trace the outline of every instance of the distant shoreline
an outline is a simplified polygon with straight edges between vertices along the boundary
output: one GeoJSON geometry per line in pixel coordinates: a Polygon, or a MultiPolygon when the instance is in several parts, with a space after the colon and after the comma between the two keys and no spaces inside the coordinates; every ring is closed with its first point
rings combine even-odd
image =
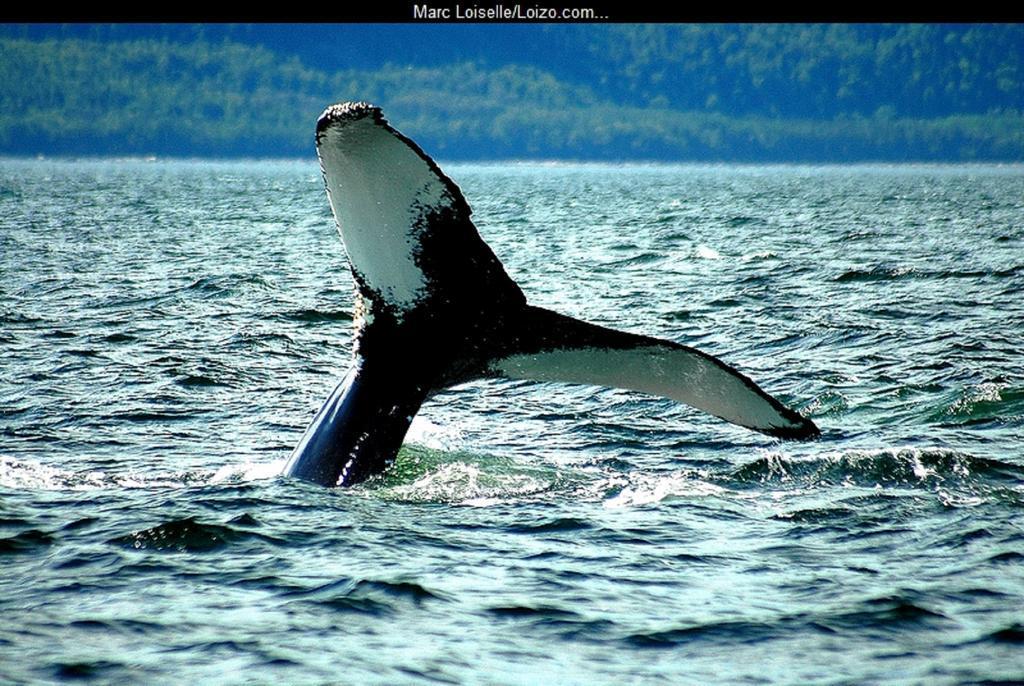
{"type": "Polygon", "coordinates": [[[1024,74],[1020,60],[1024,25],[622,25],[443,27],[241,25],[237,27],[190,25],[0,26],[0,155],[157,156],[244,159],[312,157],[314,123],[325,106],[343,100],[368,100],[383,108],[387,120],[437,158],[449,160],[538,159],[606,161],[789,163],[1024,161],[1024,74]]]}
{"type": "MultiPolygon", "coordinates": [[[[658,160],[506,159],[452,159],[439,158],[438,163],[458,167],[480,166],[523,167],[643,167],[659,168],[674,167],[712,168],[717,167],[783,168],[802,167],[818,168],[911,167],[921,168],[936,167],[1007,167],[1024,169],[1024,160],[916,160],[793,161],[658,160]]],[[[119,155],[44,155],[40,156],[10,155],[0,152],[0,163],[4,162],[106,163],[159,164],[167,163],[184,164],[288,164],[317,166],[316,158],[282,157],[222,157],[119,155]]]]}

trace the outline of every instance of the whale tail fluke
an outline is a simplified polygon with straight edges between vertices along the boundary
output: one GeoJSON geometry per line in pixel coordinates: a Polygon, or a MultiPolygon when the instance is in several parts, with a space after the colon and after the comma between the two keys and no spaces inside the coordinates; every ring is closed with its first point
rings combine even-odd
{"type": "Polygon", "coordinates": [[[741,373],[706,353],[672,342],[612,330],[531,306],[471,221],[472,212],[460,189],[419,146],[389,125],[378,107],[365,103],[344,103],[328,107],[317,122],[316,143],[328,197],[349,261],[356,288],[357,309],[354,366],[317,415],[289,459],[284,474],[328,485],[351,485],[383,470],[396,454],[414,415],[430,393],[474,378],[493,377],[598,385],[632,390],[680,401],[740,426],[781,438],[812,438],[820,434],[815,424],[782,404],[741,373]]]}
{"type": "Polygon", "coordinates": [[[681,402],[737,425],[772,436],[789,439],[807,439],[819,436],[820,432],[813,422],[787,407],[764,391],[745,375],[709,354],[674,342],[608,329],[540,308],[527,306],[524,331],[517,338],[516,348],[499,354],[487,364],[489,374],[498,377],[591,385],[632,390],[681,402]]]}

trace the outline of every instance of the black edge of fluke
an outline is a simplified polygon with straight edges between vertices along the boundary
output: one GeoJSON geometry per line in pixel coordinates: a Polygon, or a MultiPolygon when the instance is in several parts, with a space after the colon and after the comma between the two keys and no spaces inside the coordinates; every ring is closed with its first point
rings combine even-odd
{"type": "Polygon", "coordinates": [[[793,427],[776,427],[763,433],[782,439],[791,440],[813,440],[821,437],[821,431],[812,420],[786,408],[791,415],[794,422],[799,422],[799,426],[793,427]]]}
{"type": "Polygon", "coordinates": [[[784,405],[740,372],[707,353],[675,343],[604,328],[530,305],[470,221],[471,211],[460,189],[417,144],[390,126],[379,107],[366,102],[346,102],[328,106],[317,120],[315,138],[330,205],[338,218],[338,207],[358,208],[354,226],[337,226],[352,266],[356,303],[354,359],[350,370],[314,418],[288,460],[282,474],[329,486],[351,486],[385,470],[394,459],[420,404],[438,390],[479,378],[515,378],[617,386],[672,398],[749,429],[781,439],[815,439],[822,434],[814,422],[784,405]],[[395,314],[384,297],[361,281],[360,274],[375,266],[378,276],[399,269],[396,282],[413,278],[426,292],[395,314]],[[633,355],[627,374],[607,362],[594,373],[565,361],[565,354],[585,356],[596,351],[602,356],[633,355]],[[386,245],[411,247],[415,260],[389,259],[373,248],[386,245]],[[328,135],[329,130],[371,118],[375,126],[358,126],[340,135],[328,135]],[[350,242],[356,239],[365,263],[353,261],[350,242]],[[676,355],[668,369],[661,368],[661,354],[676,355]],[[354,163],[362,165],[350,182],[354,163]],[[530,370],[523,360],[541,365],[530,370]]]}
{"type": "Polygon", "coordinates": [[[322,112],[317,121],[316,128],[316,135],[320,134],[334,124],[346,121],[355,121],[371,115],[379,122],[384,122],[382,111],[379,107],[365,102],[347,102],[329,106],[322,112]]]}

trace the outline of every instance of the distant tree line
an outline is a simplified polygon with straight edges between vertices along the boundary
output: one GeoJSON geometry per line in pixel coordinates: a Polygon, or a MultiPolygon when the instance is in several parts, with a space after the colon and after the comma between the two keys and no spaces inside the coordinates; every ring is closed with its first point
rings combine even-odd
{"type": "Polygon", "coordinates": [[[879,111],[901,117],[921,118],[1024,110],[1024,25],[860,24],[797,25],[775,24],[733,25],[613,25],[589,38],[584,26],[572,26],[564,40],[582,46],[580,78],[602,80],[615,92],[650,105],[663,104],[679,110],[708,110],[726,113],[821,119],[849,115],[870,116],[879,111]]]}
{"type": "Polygon", "coordinates": [[[330,70],[266,47],[204,38],[183,42],[153,37],[118,41],[68,38],[0,37],[0,152],[8,154],[150,154],[184,156],[311,156],[313,122],[326,103],[365,98],[383,106],[388,119],[434,154],[447,159],[527,158],[794,161],[905,160],[1024,160],[1024,128],[1021,55],[1024,37],[1019,26],[624,26],[541,27],[547,41],[533,63],[498,63],[482,60],[427,66],[395,64],[330,70]],[[547,52],[572,49],[575,58],[555,67],[547,52]]]}

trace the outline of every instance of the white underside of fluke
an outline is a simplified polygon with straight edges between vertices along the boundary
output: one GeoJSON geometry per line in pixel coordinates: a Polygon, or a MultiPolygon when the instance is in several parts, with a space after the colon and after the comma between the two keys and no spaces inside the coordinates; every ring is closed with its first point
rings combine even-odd
{"type": "Polygon", "coordinates": [[[627,349],[591,347],[560,349],[532,354],[513,355],[493,362],[491,367],[500,375],[514,379],[583,384],[632,390],[663,397],[684,403],[735,424],[761,431],[796,428],[800,425],[783,416],[765,397],[751,388],[751,383],[738,373],[700,353],[683,347],[651,345],[627,349]]]}
{"type": "Polygon", "coordinates": [[[452,205],[453,199],[444,182],[420,155],[386,125],[369,116],[353,121],[340,121],[327,128],[318,139],[318,150],[330,204],[353,270],[382,298],[400,312],[413,308],[425,295],[429,285],[417,261],[426,216],[431,210],[452,205]]]}

